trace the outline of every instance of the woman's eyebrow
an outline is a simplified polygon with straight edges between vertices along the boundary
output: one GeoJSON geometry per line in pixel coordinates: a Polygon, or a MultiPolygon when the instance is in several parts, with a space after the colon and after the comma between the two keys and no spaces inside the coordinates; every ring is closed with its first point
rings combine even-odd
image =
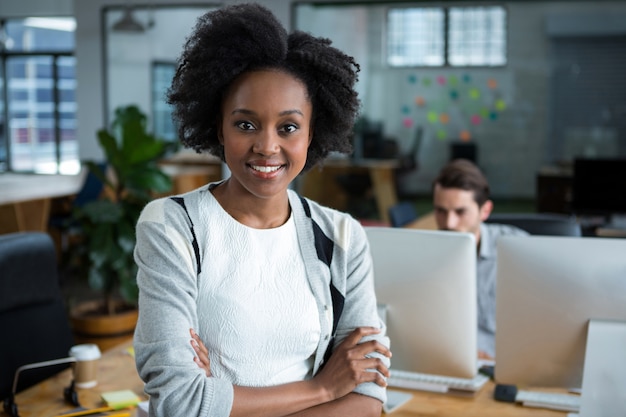
{"type": "MultiPolygon", "coordinates": [[[[239,113],[249,115],[253,115],[257,113],[253,111],[248,109],[241,108],[237,108],[232,111],[231,114],[235,114],[239,113]]],[[[298,114],[302,116],[304,116],[304,114],[298,109],[292,109],[288,110],[284,110],[279,113],[280,116],[284,116],[292,114],[298,114]]]]}
{"type": "Polygon", "coordinates": [[[235,108],[231,113],[231,115],[234,114],[240,113],[248,115],[254,115],[255,113],[254,111],[242,108],[235,108]]]}
{"type": "Polygon", "coordinates": [[[300,110],[296,109],[291,109],[293,110],[286,110],[279,113],[279,115],[283,116],[293,114],[298,114],[302,116],[304,116],[302,112],[300,110]]]}

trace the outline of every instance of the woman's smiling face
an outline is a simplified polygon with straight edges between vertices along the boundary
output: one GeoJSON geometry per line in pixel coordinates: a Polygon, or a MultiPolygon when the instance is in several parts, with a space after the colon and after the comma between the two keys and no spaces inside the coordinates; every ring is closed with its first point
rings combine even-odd
{"type": "Polygon", "coordinates": [[[312,105],[305,86],[301,81],[289,74],[278,70],[261,70],[245,73],[236,79],[227,91],[222,104],[222,118],[220,140],[224,147],[225,160],[231,172],[231,184],[259,198],[269,198],[285,192],[290,184],[305,166],[308,148],[312,135],[312,105]]]}

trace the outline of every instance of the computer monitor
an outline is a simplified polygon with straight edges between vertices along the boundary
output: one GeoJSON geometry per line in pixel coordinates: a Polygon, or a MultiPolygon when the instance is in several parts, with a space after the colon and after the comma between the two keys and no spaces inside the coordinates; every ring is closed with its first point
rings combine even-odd
{"type": "Polygon", "coordinates": [[[392,350],[391,369],[472,379],[477,373],[477,311],[476,288],[476,247],[474,235],[463,233],[383,227],[365,227],[373,262],[375,288],[378,304],[386,307],[384,315],[392,350]]]}
{"type": "Polygon", "coordinates": [[[626,215],[626,158],[618,159],[610,159],[606,158],[596,159],[578,158],[574,162],[572,189],[572,210],[578,215],[600,215],[610,217],[614,215],[626,215]]]}
{"type": "Polygon", "coordinates": [[[626,239],[537,236],[522,237],[504,236],[499,239],[497,247],[496,336],[496,355],[495,378],[498,383],[532,387],[545,387],[582,388],[581,415],[604,415],[589,413],[589,401],[601,398],[604,407],[621,397],[623,409],[621,413],[611,415],[626,415],[626,239]],[[604,395],[615,396],[607,399],[604,395]]]}

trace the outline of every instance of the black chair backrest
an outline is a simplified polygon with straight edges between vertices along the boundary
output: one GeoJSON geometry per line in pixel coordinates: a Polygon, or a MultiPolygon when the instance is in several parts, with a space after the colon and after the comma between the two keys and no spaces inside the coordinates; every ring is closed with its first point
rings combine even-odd
{"type": "MultiPolygon", "coordinates": [[[[81,207],[90,202],[97,200],[102,193],[104,187],[104,183],[94,174],[90,171],[88,171],[83,184],[82,188],[78,192],[74,201],[74,206],[81,207]]],[[[98,166],[104,173],[108,164],[100,162],[101,163],[97,163],[98,166]]]]}
{"type": "Polygon", "coordinates": [[[494,213],[487,219],[486,223],[497,223],[515,226],[526,231],[532,235],[561,236],[569,236],[578,237],[582,236],[581,226],[573,217],[565,215],[553,213],[494,213]]]}
{"type": "Polygon", "coordinates": [[[388,210],[389,217],[390,221],[392,227],[402,227],[418,218],[418,214],[416,209],[413,203],[407,202],[400,202],[395,205],[391,206],[388,210]]]}
{"type": "MultiPolygon", "coordinates": [[[[0,400],[10,396],[16,369],[23,365],[68,357],[69,350],[74,342],[58,279],[55,247],[48,234],[37,232],[24,232],[0,235],[0,328],[2,335],[0,346],[0,400]]],[[[55,366],[24,371],[19,375],[18,392],[68,367],[68,365],[55,366]]]]}

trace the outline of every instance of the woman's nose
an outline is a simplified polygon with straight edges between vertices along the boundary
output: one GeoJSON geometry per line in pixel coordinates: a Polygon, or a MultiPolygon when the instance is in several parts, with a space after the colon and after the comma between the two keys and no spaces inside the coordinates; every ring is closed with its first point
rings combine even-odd
{"type": "Polygon", "coordinates": [[[265,130],[258,134],[255,141],[253,148],[253,152],[258,154],[265,155],[271,155],[277,153],[279,149],[279,137],[275,131],[265,130]]]}

